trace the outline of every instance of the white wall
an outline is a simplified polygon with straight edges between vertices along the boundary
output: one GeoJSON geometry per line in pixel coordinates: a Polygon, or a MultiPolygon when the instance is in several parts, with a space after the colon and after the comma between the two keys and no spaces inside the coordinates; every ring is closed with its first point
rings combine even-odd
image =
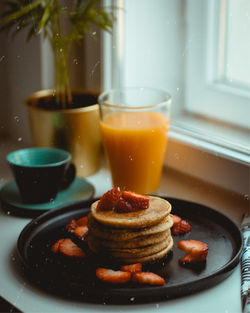
{"type": "Polygon", "coordinates": [[[9,90],[8,81],[8,76],[6,56],[7,54],[7,46],[4,34],[0,34],[0,137],[7,134],[7,126],[9,118],[7,108],[8,110],[9,102],[9,96],[8,98],[9,93],[8,88],[9,90]]]}
{"type": "Polygon", "coordinates": [[[0,136],[8,136],[17,141],[18,142],[23,141],[29,144],[31,141],[28,130],[29,128],[26,109],[24,105],[25,98],[31,93],[41,88],[40,54],[40,42],[38,38],[26,43],[26,34],[22,32],[13,40],[9,37],[5,36],[5,34],[1,34],[0,63],[0,93],[1,97],[0,102],[0,136]]]}
{"type": "Polygon", "coordinates": [[[173,111],[177,110],[175,103],[183,101],[183,89],[185,42],[184,38],[185,34],[185,1],[177,0],[124,0],[124,38],[123,51],[121,52],[119,46],[113,47],[118,57],[124,61],[121,69],[123,72],[123,81],[120,82],[125,86],[146,86],[162,88],[169,92],[173,98],[173,111]],[[132,38],[129,34],[133,34],[132,38]]]}

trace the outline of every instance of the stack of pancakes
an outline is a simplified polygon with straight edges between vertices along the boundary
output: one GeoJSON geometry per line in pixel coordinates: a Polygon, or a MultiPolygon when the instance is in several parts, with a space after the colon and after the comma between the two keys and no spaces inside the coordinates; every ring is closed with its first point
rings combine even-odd
{"type": "Polygon", "coordinates": [[[172,219],[170,214],[171,206],[169,202],[161,198],[149,196],[149,207],[143,210],[126,213],[120,213],[113,211],[106,211],[97,209],[98,200],[92,204],[90,213],[88,219],[88,243],[90,250],[95,253],[107,256],[118,262],[126,264],[150,262],[164,257],[172,248],[173,244],[173,240],[171,236],[172,219]]]}

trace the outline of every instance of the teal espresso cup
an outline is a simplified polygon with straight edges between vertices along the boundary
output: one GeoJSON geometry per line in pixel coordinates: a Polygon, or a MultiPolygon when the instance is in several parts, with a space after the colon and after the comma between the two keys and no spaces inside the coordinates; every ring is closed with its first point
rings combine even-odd
{"type": "Polygon", "coordinates": [[[69,152],[60,149],[52,148],[28,148],[11,152],[11,153],[7,155],[7,161],[12,171],[22,199],[23,203],[41,203],[51,201],[55,198],[59,190],[66,188],[72,183],[75,177],[75,168],[71,161],[71,156],[69,152]]]}

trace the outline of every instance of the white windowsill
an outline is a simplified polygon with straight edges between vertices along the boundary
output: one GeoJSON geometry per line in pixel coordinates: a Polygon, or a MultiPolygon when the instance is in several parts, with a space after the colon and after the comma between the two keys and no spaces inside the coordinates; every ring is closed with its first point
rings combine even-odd
{"type": "Polygon", "coordinates": [[[183,138],[191,144],[200,147],[206,151],[211,152],[217,155],[230,160],[247,165],[249,162],[249,156],[250,150],[249,146],[250,140],[250,131],[246,129],[237,127],[206,118],[186,113],[184,113],[172,118],[171,127],[171,133],[174,138],[183,138]]]}
{"type": "Polygon", "coordinates": [[[209,121],[187,115],[183,115],[172,119],[169,135],[169,144],[167,150],[165,161],[165,165],[171,168],[213,184],[248,197],[249,193],[249,132],[245,130],[237,128],[233,129],[221,124],[212,123],[209,121]],[[203,130],[207,131],[205,136],[203,130]]]}

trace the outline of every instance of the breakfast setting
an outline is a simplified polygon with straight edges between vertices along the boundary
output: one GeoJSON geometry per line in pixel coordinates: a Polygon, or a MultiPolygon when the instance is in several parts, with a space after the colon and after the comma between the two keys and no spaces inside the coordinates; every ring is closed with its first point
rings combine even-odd
{"type": "MultiPolygon", "coordinates": [[[[207,0],[202,2],[159,0],[73,0],[7,0],[0,4],[0,39],[3,44],[3,56],[0,55],[2,101],[8,104],[5,108],[0,105],[0,227],[1,232],[0,267],[0,312],[36,313],[59,312],[97,312],[250,313],[250,217],[249,194],[249,146],[247,147],[247,130],[250,126],[245,100],[249,96],[245,88],[250,82],[245,70],[233,58],[233,43],[247,50],[246,40],[233,36],[233,27],[250,27],[246,12],[250,9],[247,0],[242,0],[241,5],[234,0],[218,1],[218,6],[207,0]],[[215,92],[229,93],[227,101],[215,92]],[[216,65],[222,78],[214,78],[216,65]],[[237,97],[243,94],[242,111],[237,97]],[[228,102],[227,110],[223,109],[223,101],[228,102]],[[237,113],[232,105],[238,103],[237,113]],[[237,85],[238,91],[232,94],[237,85]]],[[[242,61],[249,65],[242,54],[242,61]]]]}

